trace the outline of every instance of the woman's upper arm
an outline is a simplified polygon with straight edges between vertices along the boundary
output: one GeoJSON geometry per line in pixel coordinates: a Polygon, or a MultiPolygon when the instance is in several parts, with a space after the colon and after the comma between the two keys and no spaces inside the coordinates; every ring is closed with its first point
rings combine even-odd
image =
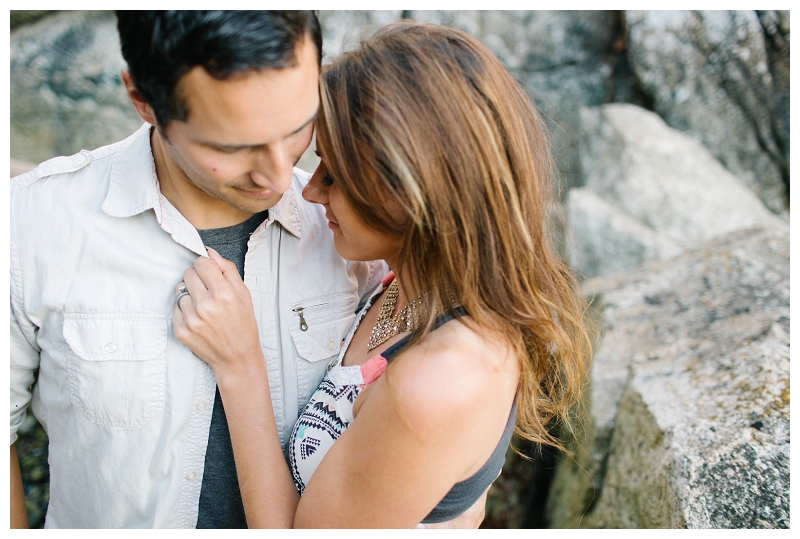
{"type": "Polygon", "coordinates": [[[398,357],[384,375],[371,386],[354,422],[332,446],[310,480],[298,506],[294,527],[413,527],[429,513],[456,483],[475,473],[491,454],[501,436],[511,405],[516,381],[496,375],[491,369],[471,368],[462,347],[432,347],[420,345],[398,357]],[[507,399],[499,396],[504,390],[508,386],[507,399]]]}
{"type": "MultiPolygon", "coordinates": [[[[298,506],[294,527],[330,527],[409,528],[418,524],[444,496],[463,473],[469,456],[457,439],[451,439],[460,421],[458,417],[449,417],[449,422],[433,416],[446,414],[433,414],[420,420],[418,410],[410,409],[404,418],[398,411],[398,407],[412,395],[400,396],[400,403],[395,402],[385,375],[370,390],[369,397],[360,408],[357,418],[330,449],[310,480],[298,506]],[[437,435],[430,435],[430,428],[438,423],[441,430],[437,435]],[[443,443],[449,436],[451,443],[443,443]]],[[[393,386],[392,391],[403,391],[393,386]]]]}

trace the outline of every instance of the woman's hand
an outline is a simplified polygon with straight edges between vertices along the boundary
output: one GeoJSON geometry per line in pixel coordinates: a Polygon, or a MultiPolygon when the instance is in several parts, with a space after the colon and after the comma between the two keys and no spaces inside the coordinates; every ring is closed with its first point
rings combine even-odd
{"type": "Polygon", "coordinates": [[[241,279],[235,264],[223,258],[215,250],[208,248],[209,258],[198,257],[192,266],[184,272],[184,285],[189,294],[181,297],[174,307],[173,316],[173,327],[177,339],[192,350],[200,358],[211,366],[219,383],[221,377],[247,376],[253,368],[264,370],[264,357],[260,345],[259,335],[249,291],[241,279]]]}
{"type": "Polygon", "coordinates": [[[250,294],[240,277],[236,266],[223,258],[212,249],[208,249],[209,258],[200,257],[184,273],[185,287],[189,294],[180,296],[172,314],[175,336],[212,367],[225,410],[248,527],[292,527],[299,498],[283,454],[274,417],[265,363],[250,294]]]}

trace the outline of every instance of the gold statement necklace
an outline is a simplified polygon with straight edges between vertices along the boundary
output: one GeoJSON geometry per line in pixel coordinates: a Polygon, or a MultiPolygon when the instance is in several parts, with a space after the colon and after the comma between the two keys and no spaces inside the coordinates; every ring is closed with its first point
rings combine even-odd
{"type": "Polygon", "coordinates": [[[411,331],[417,327],[422,309],[422,294],[398,312],[395,316],[391,316],[399,294],[399,285],[395,278],[388,288],[381,304],[377,320],[372,330],[368,345],[368,352],[399,333],[411,331]]]}

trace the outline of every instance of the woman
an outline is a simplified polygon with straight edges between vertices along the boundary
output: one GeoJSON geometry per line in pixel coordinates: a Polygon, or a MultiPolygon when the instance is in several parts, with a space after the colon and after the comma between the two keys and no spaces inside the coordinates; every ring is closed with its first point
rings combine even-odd
{"type": "Polygon", "coordinates": [[[302,527],[406,527],[451,519],[472,505],[499,473],[512,428],[525,439],[561,447],[548,429],[554,419],[569,427],[569,410],[579,399],[590,347],[583,323],[583,305],[574,292],[575,283],[554,253],[546,223],[553,207],[553,165],[546,131],[529,98],[495,57],[467,33],[444,27],[399,22],[382,29],[356,49],[337,58],[321,76],[322,108],[317,127],[317,144],[322,162],[303,192],[304,198],[325,208],[337,253],[349,260],[385,259],[393,271],[359,314],[336,359],[296,425],[288,448],[291,470],[286,466],[274,423],[268,380],[249,295],[233,265],[212,252],[185,273],[185,285],[193,298],[174,313],[175,335],[212,366],[226,411],[248,525],[302,527]]]}

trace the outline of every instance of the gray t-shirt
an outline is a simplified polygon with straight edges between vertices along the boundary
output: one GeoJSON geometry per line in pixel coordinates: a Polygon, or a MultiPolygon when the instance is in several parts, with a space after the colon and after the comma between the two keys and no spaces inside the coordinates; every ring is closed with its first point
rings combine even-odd
{"type": "MultiPolygon", "coordinates": [[[[205,466],[199,501],[197,528],[246,528],[247,524],[240,492],[228,426],[219,391],[217,387],[209,433],[209,437],[205,460],[205,466]]],[[[266,211],[255,215],[242,223],[229,227],[216,229],[198,230],[204,245],[214,249],[222,256],[235,264],[241,277],[244,278],[244,263],[249,237],[261,223],[267,219],[269,213],[266,211]]]]}

